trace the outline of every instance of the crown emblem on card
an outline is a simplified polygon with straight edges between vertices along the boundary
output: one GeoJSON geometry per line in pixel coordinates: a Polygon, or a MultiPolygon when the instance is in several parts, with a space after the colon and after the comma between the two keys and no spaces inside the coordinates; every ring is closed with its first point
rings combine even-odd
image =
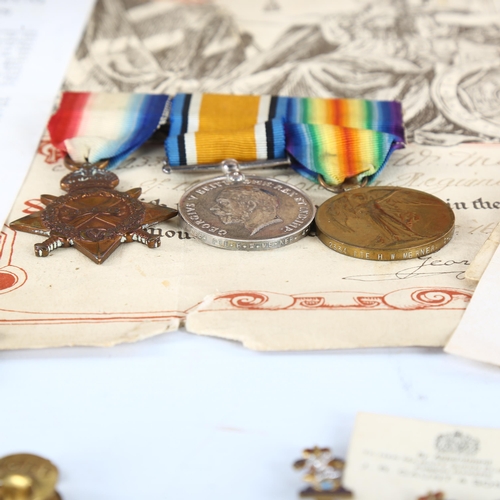
{"type": "Polygon", "coordinates": [[[447,434],[443,434],[437,437],[436,442],[436,447],[439,452],[456,454],[473,455],[479,450],[480,440],[470,436],[457,431],[458,432],[447,434]]]}

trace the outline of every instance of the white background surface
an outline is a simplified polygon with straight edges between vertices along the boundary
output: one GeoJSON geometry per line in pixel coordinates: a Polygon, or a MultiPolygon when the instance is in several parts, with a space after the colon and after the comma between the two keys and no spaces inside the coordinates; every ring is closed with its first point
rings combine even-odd
{"type": "Polygon", "coordinates": [[[108,348],[71,348],[54,350],[5,352],[0,354],[1,407],[0,418],[0,450],[3,454],[26,451],[49,457],[61,468],[60,490],[65,499],[80,500],[202,498],[206,499],[281,500],[296,498],[301,485],[299,475],[291,467],[303,448],[315,445],[332,446],[338,455],[345,456],[356,411],[366,411],[477,426],[498,426],[500,419],[498,396],[499,369],[455,357],[430,349],[393,349],[314,353],[254,353],[234,343],[178,332],[139,343],[108,348]]]}
{"type": "MultiPolygon", "coordinates": [[[[106,348],[74,348],[0,353],[0,456],[18,452],[38,453],[52,460],[61,470],[60,492],[66,500],[196,499],[281,500],[297,498],[301,476],[290,467],[305,446],[332,446],[337,455],[345,456],[356,412],[363,411],[382,413],[467,425],[500,427],[499,381],[500,369],[448,355],[436,349],[388,349],[336,352],[292,353],[258,353],[247,351],[237,344],[178,332],[135,344],[106,348]]],[[[46,12],[38,14],[40,30],[35,51],[28,57],[11,102],[21,103],[0,122],[2,153],[0,192],[0,215],[6,215],[27,168],[91,3],[87,1],[45,0],[46,12]]]]}

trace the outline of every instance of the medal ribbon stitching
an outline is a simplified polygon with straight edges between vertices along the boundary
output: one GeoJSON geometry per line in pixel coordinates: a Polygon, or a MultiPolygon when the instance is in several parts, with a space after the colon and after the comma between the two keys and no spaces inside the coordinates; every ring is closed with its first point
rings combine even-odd
{"type": "Polygon", "coordinates": [[[346,178],[355,177],[360,181],[367,176],[369,182],[378,175],[394,150],[403,147],[405,141],[401,104],[395,101],[373,101],[354,99],[333,99],[266,96],[240,96],[205,94],[178,94],[173,99],[170,121],[170,129],[165,145],[168,162],[172,167],[184,165],[216,163],[228,158],[234,158],[241,161],[282,158],[289,154],[293,161],[292,166],[302,175],[316,181],[320,173],[329,184],[341,184],[346,178]]]}
{"type": "MultiPolygon", "coordinates": [[[[172,99],[169,121],[169,131],[165,146],[168,162],[172,167],[184,165],[217,163],[231,157],[243,162],[291,157],[293,168],[302,175],[315,181],[320,173],[328,184],[337,185],[352,177],[360,181],[366,177],[370,182],[379,174],[394,150],[403,147],[405,139],[401,103],[393,101],[371,101],[356,99],[335,99],[203,94],[178,94],[172,99]]],[[[110,158],[109,169],[114,167],[128,155],[148,140],[165,118],[165,109],[170,103],[167,95],[79,93],[65,92],[58,111],[52,116],[48,126],[52,142],[57,148],[69,154],[76,163],[96,162],[110,158]]]]}

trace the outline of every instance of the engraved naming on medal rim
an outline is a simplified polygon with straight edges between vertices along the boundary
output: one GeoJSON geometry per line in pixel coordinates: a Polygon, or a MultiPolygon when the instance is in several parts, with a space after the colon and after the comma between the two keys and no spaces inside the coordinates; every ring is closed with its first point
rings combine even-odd
{"type": "Polygon", "coordinates": [[[304,193],[296,188],[278,180],[247,175],[243,182],[233,182],[224,177],[215,178],[198,184],[184,194],[180,201],[179,212],[186,230],[205,243],[217,247],[234,250],[264,250],[282,247],[297,241],[307,234],[315,212],[314,206],[304,193]]]}
{"type": "Polygon", "coordinates": [[[321,241],[331,249],[337,252],[360,259],[385,261],[410,259],[427,255],[439,250],[451,240],[454,230],[454,214],[450,207],[440,199],[427,193],[407,188],[393,187],[371,187],[351,190],[334,197],[325,202],[318,210],[316,217],[317,234],[321,241]]]}

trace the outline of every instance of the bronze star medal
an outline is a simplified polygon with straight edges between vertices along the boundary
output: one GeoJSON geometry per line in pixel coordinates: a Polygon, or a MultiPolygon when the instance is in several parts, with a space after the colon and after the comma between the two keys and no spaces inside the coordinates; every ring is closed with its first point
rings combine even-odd
{"type": "Polygon", "coordinates": [[[149,226],[169,219],[177,215],[177,211],[167,207],[138,201],[142,189],[135,188],[125,192],[119,192],[114,189],[119,183],[118,176],[104,169],[107,163],[76,165],[66,161],[66,165],[74,170],[62,179],[61,186],[68,194],[62,196],[42,195],[41,200],[47,208],[10,223],[10,227],[16,230],[47,236],[45,241],[34,245],[36,256],[45,257],[54,249],[73,246],[97,264],[102,264],[121,243],[135,241],[145,244],[150,248],[160,247],[160,237],[149,234],[146,230],[149,226]]]}

